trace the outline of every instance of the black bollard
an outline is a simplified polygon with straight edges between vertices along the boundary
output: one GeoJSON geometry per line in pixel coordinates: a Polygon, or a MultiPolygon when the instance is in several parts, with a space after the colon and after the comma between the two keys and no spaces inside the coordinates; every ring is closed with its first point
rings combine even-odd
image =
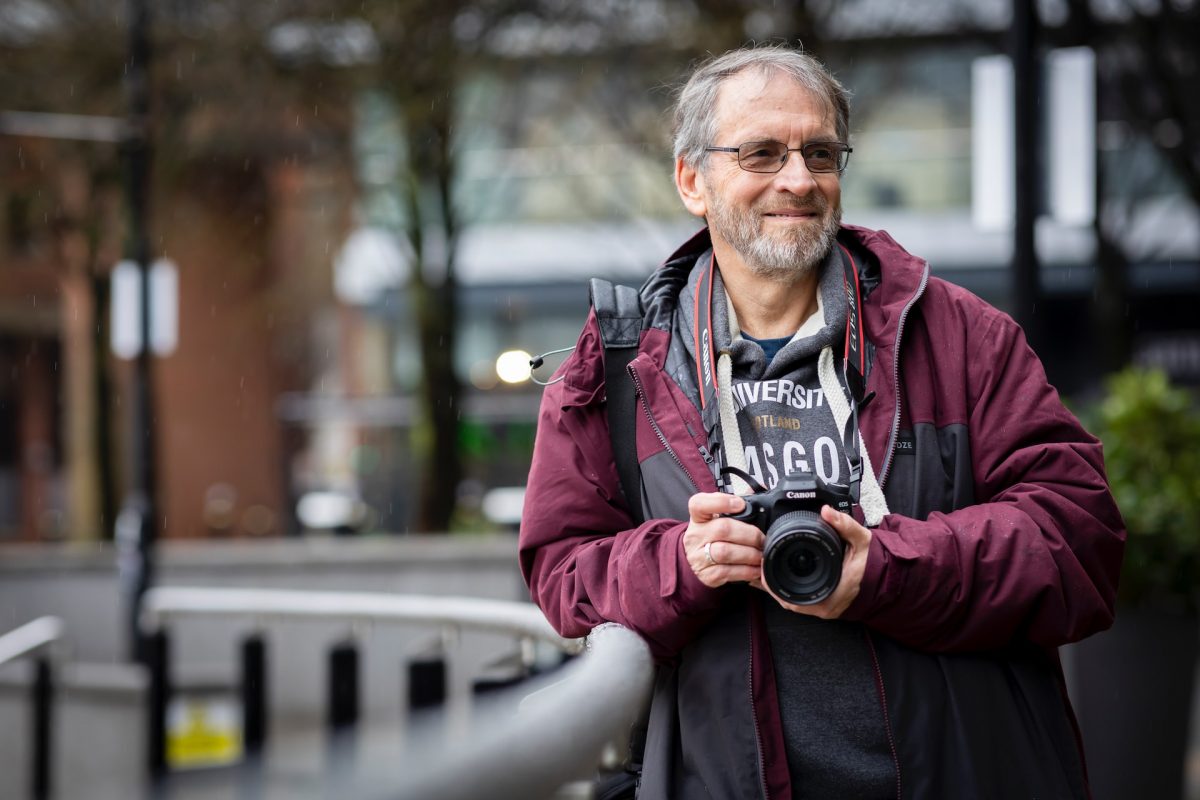
{"type": "Polygon", "coordinates": [[[446,662],[442,656],[412,660],[408,666],[408,699],[410,711],[417,711],[441,706],[446,700],[446,662]]]}
{"type": "Polygon", "coordinates": [[[241,692],[244,752],[247,757],[261,756],[267,736],[267,698],[266,647],[264,637],[260,632],[247,636],[243,641],[241,647],[241,692]]]}
{"type": "Polygon", "coordinates": [[[328,710],[328,724],[331,730],[335,732],[354,725],[358,721],[359,707],[359,659],[357,646],[351,641],[345,641],[336,645],[331,649],[329,657],[328,710]]]}
{"type": "Polygon", "coordinates": [[[169,656],[169,638],[165,630],[160,630],[144,638],[146,662],[149,670],[149,681],[146,706],[147,716],[147,764],[150,776],[156,782],[165,776],[167,771],[167,714],[171,688],[169,656]]]}
{"type": "Polygon", "coordinates": [[[45,657],[36,659],[34,681],[32,687],[32,753],[33,757],[32,774],[32,795],[35,800],[47,800],[51,796],[52,740],[51,728],[53,705],[53,683],[52,670],[49,660],[45,657]]]}

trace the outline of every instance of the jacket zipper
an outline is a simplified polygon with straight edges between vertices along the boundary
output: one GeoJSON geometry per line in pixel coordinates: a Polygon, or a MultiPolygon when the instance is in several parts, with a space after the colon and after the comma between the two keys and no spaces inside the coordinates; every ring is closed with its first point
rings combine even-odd
{"type": "Polygon", "coordinates": [[[763,800],[770,800],[765,773],[765,762],[762,743],[762,733],[754,697],[754,620],[753,613],[750,613],[750,622],[749,671],[747,685],[749,689],[749,701],[755,735],[756,750],[759,770],[758,774],[763,800]]]}
{"type": "Polygon", "coordinates": [[[897,800],[902,800],[902,783],[900,765],[887,706],[886,693],[881,671],[873,641],[868,631],[864,629],[863,634],[867,643],[873,666],[885,725],[885,731],[892,758],[896,776],[896,794],[897,800]]]}
{"type": "Polygon", "coordinates": [[[901,418],[901,408],[902,400],[899,377],[900,351],[900,345],[906,319],[911,309],[924,293],[928,282],[929,268],[926,262],[919,286],[902,311],[898,321],[893,360],[893,382],[896,400],[895,414],[886,452],[887,456],[878,481],[881,489],[885,484],[893,462],[895,445],[897,440],[901,418]]]}
{"type": "Polygon", "coordinates": [[[699,491],[699,484],[672,447],[651,413],[641,380],[632,364],[626,368],[634,383],[636,393],[648,421],[664,449],[669,453],[676,464],[684,473],[695,488],[699,491]]]}
{"type": "MultiPolygon", "coordinates": [[[[896,442],[898,437],[903,402],[899,377],[900,363],[900,346],[906,320],[912,308],[924,293],[928,283],[929,271],[927,262],[923,270],[921,280],[918,287],[903,309],[898,321],[895,341],[893,363],[893,384],[896,400],[894,416],[886,452],[887,456],[879,478],[880,488],[884,486],[894,459],[896,442]]],[[[896,776],[896,800],[902,799],[902,780],[899,760],[887,705],[886,691],[880,666],[874,644],[868,631],[864,629],[863,634],[868,646],[877,686],[887,739],[892,758],[896,776]]]]}

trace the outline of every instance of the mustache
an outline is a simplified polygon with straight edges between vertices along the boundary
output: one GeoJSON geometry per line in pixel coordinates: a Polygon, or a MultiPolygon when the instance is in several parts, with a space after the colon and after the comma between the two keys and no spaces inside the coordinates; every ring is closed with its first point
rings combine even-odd
{"type": "Polygon", "coordinates": [[[809,202],[796,202],[774,203],[769,206],[763,206],[755,209],[756,213],[762,215],[776,213],[783,211],[795,211],[809,213],[825,213],[829,207],[828,203],[821,199],[817,199],[809,202]]]}

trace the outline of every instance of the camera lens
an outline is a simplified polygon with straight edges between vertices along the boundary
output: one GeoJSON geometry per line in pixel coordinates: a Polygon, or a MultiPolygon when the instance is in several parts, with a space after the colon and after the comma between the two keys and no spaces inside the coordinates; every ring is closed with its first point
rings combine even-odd
{"type": "Polygon", "coordinates": [[[788,560],[788,569],[795,576],[802,579],[811,577],[814,572],[818,567],[818,559],[811,550],[793,546],[787,556],[788,560]]]}
{"type": "Polygon", "coordinates": [[[831,594],[840,580],[844,549],[844,543],[834,530],[814,512],[801,510],[787,513],[777,519],[768,529],[764,549],[763,575],[765,583],[780,599],[799,605],[819,603],[831,594]]]}

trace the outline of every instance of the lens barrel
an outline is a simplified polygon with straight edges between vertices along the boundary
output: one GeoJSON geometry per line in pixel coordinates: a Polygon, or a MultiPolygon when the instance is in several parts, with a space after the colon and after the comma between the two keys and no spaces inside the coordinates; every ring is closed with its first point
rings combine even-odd
{"type": "Polygon", "coordinates": [[[792,604],[803,605],[819,603],[832,593],[840,581],[845,544],[838,534],[813,511],[799,510],[784,514],[773,522],[767,531],[763,557],[763,574],[765,583],[776,596],[792,604]]]}

